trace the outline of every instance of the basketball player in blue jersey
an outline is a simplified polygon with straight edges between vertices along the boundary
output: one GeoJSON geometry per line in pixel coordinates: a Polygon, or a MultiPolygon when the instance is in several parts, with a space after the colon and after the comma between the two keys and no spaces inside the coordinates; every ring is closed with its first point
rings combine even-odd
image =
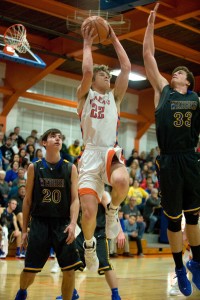
{"type": "Polygon", "coordinates": [[[17,294],[15,300],[27,299],[27,288],[33,283],[36,273],[41,271],[49,256],[50,248],[54,247],[58,262],[63,273],[62,288],[63,300],[71,300],[75,283],[75,270],[82,266],[75,244],[75,228],[79,211],[79,203],[77,185],[78,176],[76,166],[64,160],[60,157],[60,151],[62,147],[62,135],[59,129],[50,129],[42,135],[43,146],[47,149],[45,159],[39,160],[29,166],[26,187],[26,194],[23,203],[23,218],[22,241],[23,246],[26,247],[28,242],[27,251],[25,261],[25,267],[20,276],[20,289],[17,294]],[[31,215],[30,232],[28,237],[27,229],[30,219],[31,215]]]}
{"type": "Polygon", "coordinates": [[[147,27],[144,38],[143,49],[144,62],[147,76],[155,92],[154,100],[155,104],[156,131],[158,143],[161,154],[157,162],[159,170],[160,184],[162,198],[161,202],[164,212],[168,219],[168,237],[172,252],[175,264],[175,270],[180,291],[186,296],[192,295],[192,286],[186,275],[186,269],[183,264],[182,253],[182,233],[181,228],[182,210],[184,214],[186,222],[186,232],[191,249],[193,258],[186,263],[187,268],[192,272],[192,280],[196,287],[200,290],[200,232],[198,224],[200,205],[200,155],[194,151],[198,141],[200,130],[200,104],[199,99],[196,93],[192,91],[194,86],[194,78],[192,73],[185,67],[181,66],[176,68],[172,73],[172,78],[170,84],[160,73],[154,55],[155,50],[154,43],[154,26],[156,14],[159,4],[156,4],[155,8],[150,14],[147,27]]]}
{"type": "Polygon", "coordinates": [[[117,134],[120,116],[120,105],[127,89],[131,65],[127,55],[111,27],[110,28],[110,38],[118,57],[120,65],[121,72],[117,78],[113,89],[110,91],[110,75],[107,67],[103,65],[93,68],[92,45],[94,37],[93,28],[90,32],[87,26],[82,33],[84,38],[83,47],[83,61],[82,65],[83,75],[81,83],[77,91],[78,104],[77,111],[80,117],[83,141],[85,148],[78,165],[79,173],[79,181],[78,185],[82,211],[82,228],[85,239],[84,245],[85,251],[85,259],[87,268],[92,271],[97,271],[99,264],[96,252],[96,241],[94,237],[94,231],[96,227],[96,218],[98,207],[98,203],[102,197],[104,190],[104,184],[112,185],[112,200],[106,211],[106,232],[107,238],[113,238],[117,236],[120,229],[118,217],[118,207],[127,195],[129,183],[129,178],[122,155],[122,149],[117,146],[117,134]]]}

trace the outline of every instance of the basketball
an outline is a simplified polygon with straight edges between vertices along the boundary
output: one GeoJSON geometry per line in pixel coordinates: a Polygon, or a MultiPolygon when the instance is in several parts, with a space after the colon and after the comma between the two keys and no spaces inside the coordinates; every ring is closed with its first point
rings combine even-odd
{"type": "Polygon", "coordinates": [[[93,40],[93,44],[96,44],[101,43],[106,40],[109,36],[110,31],[109,26],[106,20],[99,16],[92,16],[85,19],[85,20],[82,24],[81,29],[83,32],[86,27],[89,27],[89,31],[94,28],[93,35],[97,35],[97,37],[93,40]]]}

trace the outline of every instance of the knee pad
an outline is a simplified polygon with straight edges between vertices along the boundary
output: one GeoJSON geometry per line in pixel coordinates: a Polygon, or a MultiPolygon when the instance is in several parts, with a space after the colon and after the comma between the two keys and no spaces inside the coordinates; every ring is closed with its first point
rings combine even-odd
{"type": "Polygon", "coordinates": [[[172,231],[173,232],[177,232],[181,231],[181,219],[175,221],[171,219],[168,219],[168,230],[172,231]]]}
{"type": "Polygon", "coordinates": [[[184,213],[186,221],[186,224],[191,225],[196,225],[198,224],[199,214],[185,213],[184,213]]]}

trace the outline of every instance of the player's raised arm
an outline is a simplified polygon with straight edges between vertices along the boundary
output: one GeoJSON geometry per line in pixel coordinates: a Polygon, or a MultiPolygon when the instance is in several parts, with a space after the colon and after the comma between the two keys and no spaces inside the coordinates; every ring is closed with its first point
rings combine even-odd
{"type": "Polygon", "coordinates": [[[82,73],[83,75],[81,83],[77,90],[78,107],[77,109],[79,114],[82,109],[86,96],[90,88],[92,83],[93,73],[93,68],[92,47],[93,39],[95,38],[94,34],[94,30],[89,28],[90,27],[86,27],[82,30],[83,40],[83,54],[82,69],[82,73]]]}
{"type": "Polygon", "coordinates": [[[131,64],[126,52],[121,44],[114,31],[110,26],[110,38],[117,54],[120,63],[120,67],[121,71],[116,80],[114,90],[114,96],[116,103],[116,104],[120,104],[126,92],[128,86],[129,76],[129,75],[131,71],[131,64]]]}
{"type": "Polygon", "coordinates": [[[146,73],[149,80],[151,84],[155,91],[155,106],[157,106],[160,94],[164,86],[168,84],[167,80],[161,75],[158,69],[157,63],[154,56],[155,52],[154,39],[154,26],[156,15],[156,13],[158,9],[159,3],[157,3],[153,11],[151,11],[149,17],[148,16],[147,27],[145,33],[143,44],[143,56],[146,73]]]}

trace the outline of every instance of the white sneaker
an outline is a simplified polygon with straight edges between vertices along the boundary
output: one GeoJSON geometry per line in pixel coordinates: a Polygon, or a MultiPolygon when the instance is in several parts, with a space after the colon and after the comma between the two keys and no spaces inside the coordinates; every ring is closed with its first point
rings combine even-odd
{"type": "Polygon", "coordinates": [[[4,253],[5,254],[0,254],[0,259],[5,258],[6,258],[6,254],[4,253]]]}
{"type": "Polygon", "coordinates": [[[93,237],[94,242],[93,243],[93,247],[87,248],[85,242],[83,243],[84,253],[85,261],[87,269],[93,272],[99,271],[98,270],[99,266],[99,262],[96,251],[96,238],[93,237]]]}
{"type": "Polygon", "coordinates": [[[106,237],[109,239],[113,239],[117,237],[120,231],[120,222],[118,216],[118,209],[114,209],[107,207],[106,210],[106,237]]]}
{"type": "Polygon", "coordinates": [[[177,279],[176,282],[172,285],[170,290],[169,293],[170,296],[175,296],[182,295],[182,294],[179,289],[177,279]]]}
{"type": "Polygon", "coordinates": [[[57,262],[56,262],[52,268],[51,269],[51,273],[57,273],[60,269],[60,268],[57,262]]]}

